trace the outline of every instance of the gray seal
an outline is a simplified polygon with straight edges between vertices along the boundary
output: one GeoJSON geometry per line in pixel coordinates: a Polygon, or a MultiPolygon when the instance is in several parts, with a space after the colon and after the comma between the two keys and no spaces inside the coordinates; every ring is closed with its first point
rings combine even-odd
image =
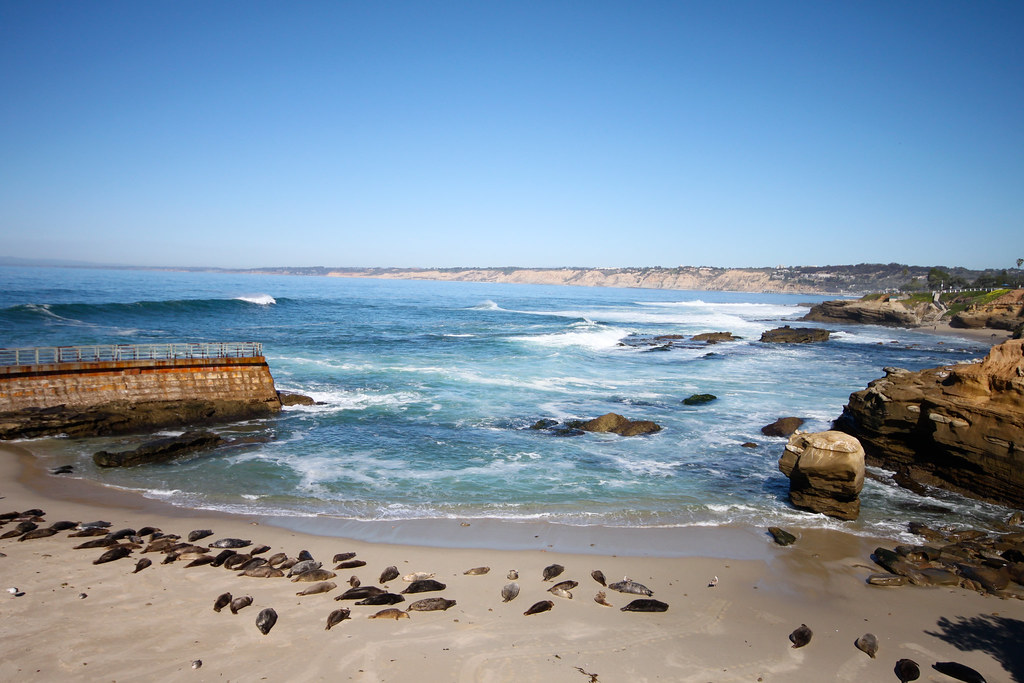
{"type": "Polygon", "coordinates": [[[263,635],[267,635],[276,623],[278,616],[276,612],[273,608],[264,608],[258,615],[256,621],[256,626],[263,635]]]}
{"type": "Polygon", "coordinates": [[[334,626],[342,622],[343,620],[350,619],[350,610],[347,608],[339,608],[330,613],[327,620],[326,630],[330,630],[334,626]]]}
{"type": "Polygon", "coordinates": [[[806,646],[810,641],[813,635],[813,633],[809,627],[805,624],[802,624],[790,634],[789,638],[792,643],[792,648],[800,648],[806,646]]]}
{"type": "Polygon", "coordinates": [[[441,597],[435,597],[418,600],[410,604],[406,611],[445,611],[456,604],[455,600],[446,599],[441,597]]]}

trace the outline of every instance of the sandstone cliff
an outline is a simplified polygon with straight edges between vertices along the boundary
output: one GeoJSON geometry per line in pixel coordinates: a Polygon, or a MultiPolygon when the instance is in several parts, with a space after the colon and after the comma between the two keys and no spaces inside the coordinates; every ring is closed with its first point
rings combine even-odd
{"type": "Polygon", "coordinates": [[[902,301],[884,296],[874,300],[840,300],[826,301],[814,306],[802,319],[821,322],[849,322],[911,328],[938,321],[946,310],[931,303],[919,303],[908,305],[902,301]]]}
{"type": "Polygon", "coordinates": [[[1024,340],[1011,340],[992,348],[981,363],[941,367],[914,372],[893,368],[886,368],[886,377],[871,382],[867,389],[852,393],[843,415],[836,421],[835,428],[856,436],[865,448],[868,463],[903,472],[918,481],[955,490],[967,495],[1011,506],[1024,506],[1024,340]]]}
{"type": "Polygon", "coordinates": [[[953,316],[950,322],[951,327],[966,328],[985,328],[1009,330],[1013,331],[1024,325],[1024,289],[1012,290],[990,302],[969,307],[965,310],[953,316]]]}

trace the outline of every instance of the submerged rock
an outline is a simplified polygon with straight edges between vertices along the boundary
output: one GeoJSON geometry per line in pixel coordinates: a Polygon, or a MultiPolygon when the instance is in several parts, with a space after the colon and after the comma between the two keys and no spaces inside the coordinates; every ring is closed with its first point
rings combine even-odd
{"type": "Polygon", "coordinates": [[[224,442],[222,438],[210,432],[200,431],[189,431],[179,436],[159,439],[147,442],[134,450],[118,452],[98,451],[93,456],[93,460],[96,465],[102,467],[125,467],[166,461],[193,452],[214,448],[224,442]]]}
{"type": "Polygon", "coordinates": [[[623,436],[630,436],[655,433],[663,428],[651,421],[640,420],[632,421],[621,415],[612,413],[607,414],[580,424],[579,428],[585,431],[594,432],[611,432],[623,436]]]}
{"type": "Polygon", "coordinates": [[[681,401],[686,405],[702,405],[717,400],[717,396],[710,394],[694,394],[681,401]]]}

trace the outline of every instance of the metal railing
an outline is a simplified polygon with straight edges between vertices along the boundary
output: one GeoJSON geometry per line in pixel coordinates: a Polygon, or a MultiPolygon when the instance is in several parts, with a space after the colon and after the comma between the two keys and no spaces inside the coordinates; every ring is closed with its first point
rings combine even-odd
{"type": "Polygon", "coordinates": [[[253,357],[262,355],[262,342],[202,342],[196,343],[130,344],[17,348],[0,348],[0,366],[8,366],[111,361],[189,359],[205,359],[235,357],[253,357]]]}

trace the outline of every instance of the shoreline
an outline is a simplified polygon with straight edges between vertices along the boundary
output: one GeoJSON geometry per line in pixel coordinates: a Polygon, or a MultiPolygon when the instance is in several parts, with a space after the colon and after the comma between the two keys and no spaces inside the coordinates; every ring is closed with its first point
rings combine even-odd
{"type": "MultiPolygon", "coordinates": [[[[864,582],[875,569],[868,557],[876,542],[839,531],[792,528],[801,538],[791,547],[777,547],[759,530],[739,529],[725,547],[757,549],[740,558],[714,557],[716,529],[672,529],[640,556],[614,553],[617,535],[603,529],[592,530],[595,548],[585,555],[550,549],[500,550],[459,547],[439,548],[353,540],[283,527],[266,518],[181,509],[128,492],[47,474],[22,445],[0,446],[1,510],[44,509],[47,521],[107,519],[117,528],[150,525],[183,535],[199,527],[216,531],[208,540],[235,535],[295,556],[304,548],[326,564],[337,551],[353,551],[369,564],[361,569],[338,571],[338,589],[326,595],[295,596],[305,586],[282,579],[247,578],[221,568],[160,565],[160,555],[139,555],[106,564],[91,564],[102,550],[74,550],[66,532],[26,542],[0,539],[0,565],[7,583],[26,593],[20,597],[5,595],[4,635],[0,649],[0,679],[81,680],[250,680],[261,677],[306,681],[344,678],[361,681],[580,681],[595,673],[602,680],[756,681],[889,680],[896,658],[918,660],[926,681],[933,661],[959,660],[992,679],[1024,680],[1024,667],[1014,651],[959,650],[962,620],[1024,628],[1024,602],[989,598],[962,589],[876,588],[864,582]],[[458,603],[445,612],[412,612],[410,620],[367,620],[379,608],[331,600],[354,572],[370,585],[388,564],[402,572],[431,571],[449,587],[443,592],[408,598],[445,596],[458,603]],[[666,613],[625,613],[618,609],[637,596],[604,589],[613,608],[597,605],[592,598],[601,587],[588,574],[599,567],[612,582],[626,575],[654,589],[654,598],[671,605],[666,613]],[[566,566],[564,577],[580,581],[572,600],[550,596],[540,571],[552,562],[566,566]],[[254,596],[253,606],[235,615],[212,611],[213,600],[223,591],[254,596]],[[499,595],[509,569],[518,569],[522,595],[506,604],[499,595]],[[877,660],[853,648],[853,640],[870,630],[881,643],[877,660]],[[801,650],[790,647],[787,635],[803,622],[815,630],[812,642],[801,650]],[[280,618],[265,637],[253,625],[258,611],[273,606],[280,618]],[[343,605],[350,608],[353,618],[325,631],[326,614],[343,605]],[[551,598],[552,611],[524,617],[531,603],[551,598]],[[131,572],[138,557],[152,557],[154,565],[136,574],[131,572]],[[669,538],[685,555],[662,556],[669,538]],[[465,569],[491,566],[486,576],[466,576],[465,569]]],[[[475,520],[470,523],[488,533],[498,532],[475,520]]]]}

